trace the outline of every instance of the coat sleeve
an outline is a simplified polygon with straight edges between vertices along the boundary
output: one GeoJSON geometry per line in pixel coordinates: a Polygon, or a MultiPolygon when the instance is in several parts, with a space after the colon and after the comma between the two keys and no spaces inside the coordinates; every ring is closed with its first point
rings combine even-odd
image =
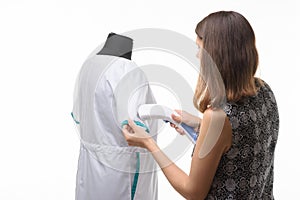
{"type": "Polygon", "coordinates": [[[140,105],[145,104],[151,104],[156,103],[155,98],[152,91],[146,76],[142,69],[133,62],[128,62],[124,68],[124,72],[122,78],[118,82],[118,84],[113,87],[114,100],[117,114],[119,121],[121,121],[130,118],[134,120],[140,121],[144,123],[149,127],[151,134],[156,135],[157,131],[157,121],[152,120],[148,120],[143,122],[139,117],[137,112],[140,105]]]}

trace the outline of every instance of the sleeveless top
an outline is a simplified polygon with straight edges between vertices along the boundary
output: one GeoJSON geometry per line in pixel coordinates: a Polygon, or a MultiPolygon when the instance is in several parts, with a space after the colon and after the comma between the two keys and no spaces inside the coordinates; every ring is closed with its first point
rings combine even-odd
{"type": "Polygon", "coordinates": [[[273,194],[273,182],[274,152],[278,136],[279,124],[279,116],[276,101],[273,93],[271,89],[266,83],[262,81],[262,86],[258,85],[258,81],[256,78],[256,84],[260,87],[256,95],[245,98],[238,102],[228,102],[223,109],[229,118],[232,128],[232,144],[229,150],[222,156],[210,189],[206,198],[208,200],[216,199],[221,200],[236,200],[253,199],[257,200],[261,199],[266,200],[274,199],[273,194]]]}

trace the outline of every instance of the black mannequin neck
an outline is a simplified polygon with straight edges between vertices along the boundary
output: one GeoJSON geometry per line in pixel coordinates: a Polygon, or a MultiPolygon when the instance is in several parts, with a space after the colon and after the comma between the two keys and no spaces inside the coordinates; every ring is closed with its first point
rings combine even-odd
{"type": "Polygon", "coordinates": [[[119,35],[115,33],[110,33],[107,38],[105,43],[103,47],[97,54],[98,55],[110,55],[114,56],[121,57],[131,60],[132,51],[133,45],[133,41],[131,38],[121,35],[119,35]]]}

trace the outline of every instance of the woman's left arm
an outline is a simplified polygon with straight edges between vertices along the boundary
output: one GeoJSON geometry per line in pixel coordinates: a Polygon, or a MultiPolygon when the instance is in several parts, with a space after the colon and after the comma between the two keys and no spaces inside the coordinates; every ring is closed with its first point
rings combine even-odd
{"type": "Polygon", "coordinates": [[[192,159],[191,167],[189,175],[188,175],[183,171],[166,156],[151,137],[147,136],[141,128],[136,126],[132,121],[129,121],[129,125],[133,130],[134,134],[128,133],[128,127],[124,127],[123,130],[124,135],[129,145],[143,147],[149,150],[152,154],[154,158],[161,168],[166,177],[175,190],[181,194],[185,199],[204,199],[208,193],[221,157],[229,148],[231,144],[231,127],[228,119],[222,110],[213,110],[209,109],[204,112],[202,124],[192,159]]]}

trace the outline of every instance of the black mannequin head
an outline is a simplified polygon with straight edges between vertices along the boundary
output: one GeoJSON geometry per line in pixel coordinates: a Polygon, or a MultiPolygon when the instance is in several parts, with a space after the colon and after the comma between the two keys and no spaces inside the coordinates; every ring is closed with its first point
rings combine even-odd
{"type": "Polygon", "coordinates": [[[103,47],[97,54],[100,55],[111,55],[125,58],[131,60],[132,51],[133,45],[133,41],[131,38],[121,35],[119,35],[115,33],[109,33],[109,34],[103,47]]]}

